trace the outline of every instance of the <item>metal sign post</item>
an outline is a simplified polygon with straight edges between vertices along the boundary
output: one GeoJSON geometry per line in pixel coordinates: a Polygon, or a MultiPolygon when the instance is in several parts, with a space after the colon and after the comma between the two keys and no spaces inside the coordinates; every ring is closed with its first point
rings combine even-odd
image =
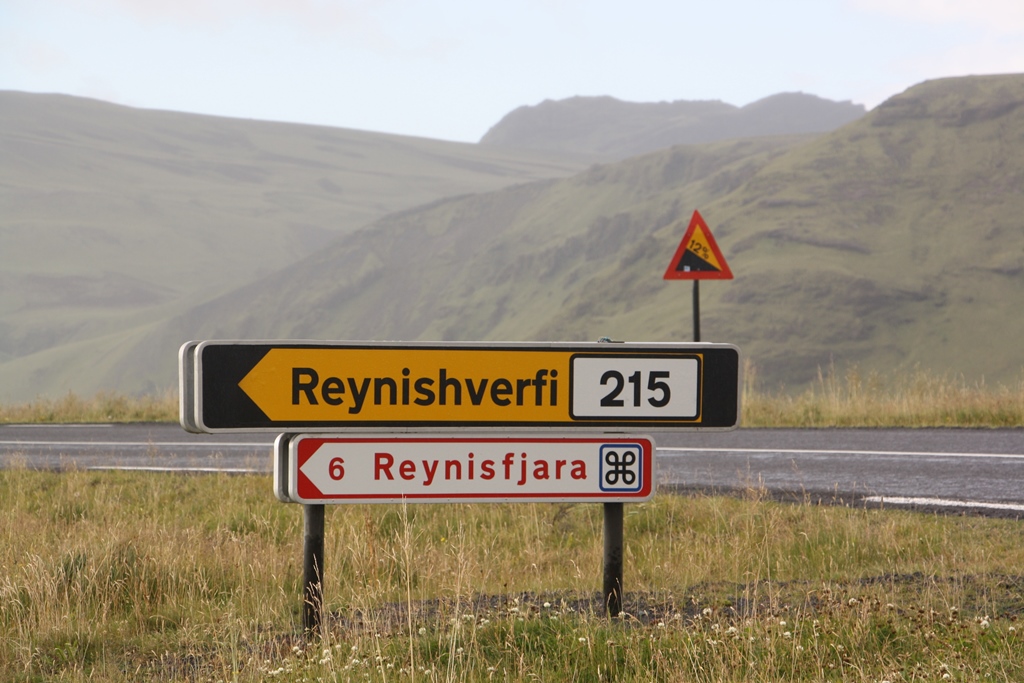
{"type": "Polygon", "coordinates": [[[302,616],[303,630],[309,636],[322,635],[323,619],[323,576],[325,506],[321,504],[303,505],[304,517],[303,571],[303,597],[302,616]]]}
{"type": "Polygon", "coordinates": [[[700,342],[700,322],[699,318],[700,314],[699,297],[699,280],[695,279],[693,282],[693,342],[700,342]]]}
{"type": "Polygon", "coordinates": [[[624,508],[623,503],[604,503],[604,524],[603,528],[604,538],[603,571],[603,598],[606,611],[609,616],[613,618],[618,617],[622,610],[624,538],[623,532],[624,520],[624,508]]]}
{"type": "Polygon", "coordinates": [[[622,612],[624,502],[649,500],[654,494],[654,443],[651,437],[627,435],[497,437],[492,435],[438,434],[364,434],[354,435],[296,434],[279,436],[275,444],[274,472],[275,494],[281,501],[303,503],[305,526],[303,559],[304,577],[303,628],[308,634],[318,633],[323,625],[322,601],[324,504],[336,503],[541,502],[604,502],[603,599],[608,616],[616,617],[622,612]]]}
{"type": "Polygon", "coordinates": [[[274,454],[274,493],[280,501],[304,505],[302,629],[310,636],[323,634],[324,521],[326,503],[530,502],[599,502],[604,504],[603,594],[606,612],[614,619],[623,611],[623,502],[649,500],[654,494],[654,442],[634,431],[730,430],[737,425],[739,413],[739,351],[729,344],[604,343],[425,343],[210,341],[185,343],[179,351],[180,421],[185,430],[196,432],[279,431],[274,454]]]}

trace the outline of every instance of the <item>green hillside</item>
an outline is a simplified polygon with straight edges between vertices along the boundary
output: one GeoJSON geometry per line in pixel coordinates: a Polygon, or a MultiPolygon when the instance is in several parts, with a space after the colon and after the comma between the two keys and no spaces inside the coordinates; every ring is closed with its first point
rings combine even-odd
{"type": "Polygon", "coordinates": [[[531,339],[592,340],[604,335],[631,340],[686,340],[691,336],[690,283],[662,281],[662,275],[695,207],[703,211],[737,279],[706,283],[702,289],[704,339],[739,343],[769,385],[799,386],[833,363],[886,373],[915,366],[1000,383],[1018,379],[1024,357],[1024,109],[1024,76],[1008,76],[930,81],[893,98],[857,122],[815,139],[766,139],[677,148],[612,165],[597,166],[573,178],[526,185],[391,216],[271,278],[189,312],[147,340],[228,337],[275,337],[353,339],[531,339]]]}
{"type": "MultiPolygon", "coordinates": [[[[63,347],[63,354],[92,339],[89,357],[66,362],[92,364],[142,329],[219,294],[266,275],[317,250],[332,239],[390,213],[454,195],[486,191],[537,179],[568,175],[590,163],[586,156],[518,151],[333,128],[232,119],[135,109],[69,96],[0,92],[0,377],[27,357],[63,347]]],[[[44,367],[53,384],[30,374],[18,385],[1,382],[0,399],[78,388],[74,383],[61,383],[55,367],[44,367]]]]}
{"type": "Polygon", "coordinates": [[[865,118],[775,161],[737,192],[708,207],[734,271],[743,272],[732,288],[717,288],[714,322],[724,333],[741,341],[775,381],[800,382],[832,359],[886,372],[918,365],[939,372],[963,373],[967,378],[1009,383],[1021,380],[1024,367],[1024,209],[1024,75],[951,79],[927,82],[885,102],[865,118]]]}
{"type": "Polygon", "coordinates": [[[108,387],[128,391],[168,386],[174,381],[176,348],[186,339],[229,338],[592,340],[604,335],[627,340],[689,340],[691,284],[661,279],[694,209],[701,210],[737,278],[701,286],[703,339],[738,343],[768,385],[797,388],[833,363],[886,373],[917,367],[1000,383],[1019,379],[1024,358],[1024,146],[1024,75],[939,80],[916,86],[854,122],[823,136],[762,138],[674,148],[612,164],[594,166],[572,177],[527,183],[392,214],[324,246],[314,254],[165,320],[142,321],[127,334],[93,338],[0,365],[0,386],[20,388],[68,383],[82,391],[108,387]]]}

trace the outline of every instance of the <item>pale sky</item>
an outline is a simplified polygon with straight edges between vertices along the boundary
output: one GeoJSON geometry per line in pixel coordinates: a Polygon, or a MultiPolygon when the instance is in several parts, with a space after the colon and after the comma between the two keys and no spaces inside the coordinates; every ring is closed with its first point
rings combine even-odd
{"type": "Polygon", "coordinates": [[[709,99],[743,105],[775,93],[799,91],[873,106],[921,81],[948,76],[1024,72],[1024,0],[366,0],[0,0],[0,90],[66,93],[140,107],[325,125],[474,142],[505,114],[519,106],[579,95],[605,95],[640,102],[709,99]]]}

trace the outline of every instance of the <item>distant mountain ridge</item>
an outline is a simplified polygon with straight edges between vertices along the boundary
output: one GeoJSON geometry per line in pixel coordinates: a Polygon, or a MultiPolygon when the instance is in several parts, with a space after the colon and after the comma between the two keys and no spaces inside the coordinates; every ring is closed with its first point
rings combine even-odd
{"type": "Polygon", "coordinates": [[[828,132],[862,117],[866,108],[848,101],[838,102],[803,93],[780,93],[740,107],[717,101],[683,101],[648,103],[625,102],[611,97],[576,97],[560,100],[546,100],[535,106],[519,107],[504,117],[481,138],[480,144],[487,146],[596,154],[606,160],[621,159],[681,144],[703,144],[736,138],[828,132]]]}

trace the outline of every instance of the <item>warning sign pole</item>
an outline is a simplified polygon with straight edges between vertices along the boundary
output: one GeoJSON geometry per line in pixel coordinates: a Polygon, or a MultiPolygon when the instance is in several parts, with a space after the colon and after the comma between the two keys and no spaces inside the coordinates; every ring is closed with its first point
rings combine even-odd
{"type": "Polygon", "coordinates": [[[699,281],[703,279],[733,279],[733,274],[706,224],[698,211],[694,211],[689,225],[663,277],[667,280],[677,279],[686,280],[693,280],[693,324],[694,328],[693,341],[697,342],[701,341],[699,314],[699,281]]]}
{"type": "Polygon", "coordinates": [[[693,342],[700,342],[700,326],[699,285],[699,280],[695,279],[693,282],[693,342]]]}

